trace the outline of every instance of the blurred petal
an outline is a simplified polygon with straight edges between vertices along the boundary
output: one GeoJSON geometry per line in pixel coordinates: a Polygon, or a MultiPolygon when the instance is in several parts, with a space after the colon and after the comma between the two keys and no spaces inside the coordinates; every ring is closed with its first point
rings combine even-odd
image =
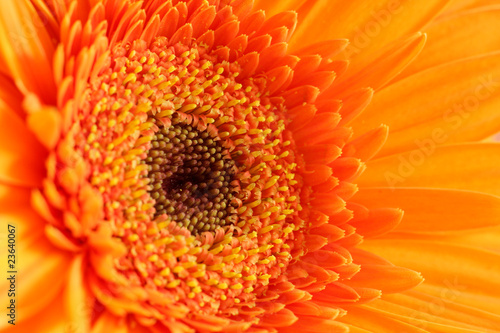
{"type": "Polygon", "coordinates": [[[0,100],[0,153],[2,157],[0,160],[0,182],[25,186],[35,186],[40,185],[44,171],[44,158],[46,154],[46,150],[29,130],[24,122],[19,115],[0,100]]]}
{"type": "Polygon", "coordinates": [[[2,42],[0,49],[0,62],[4,66],[8,68],[8,72],[15,82],[20,90],[24,93],[32,92],[37,94],[45,103],[53,103],[55,100],[55,86],[52,74],[52,57],[54,50],[54,45],[47,31],[43,21],[40,17],[30,1],[26,0],[21,0],[17,1],[2,1],[0,4],[0,35],[2,42]]]}

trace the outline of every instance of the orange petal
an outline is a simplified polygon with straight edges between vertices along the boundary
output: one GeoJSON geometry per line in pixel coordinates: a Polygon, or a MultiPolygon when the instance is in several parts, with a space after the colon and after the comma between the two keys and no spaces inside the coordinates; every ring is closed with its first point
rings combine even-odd
{"type": "Polygon", "coordinates": [[[412,288],[422,283],[424,279],[422,278],[421,274],[407,268],[388,265],[363,264],[360,271],[348,282],[349,286],[365,287],[369,286],[369,287],[382,290],[383,293],[398,293],[412,288]]]}
{"type": "Polygon", "coordinates": [[[49,149],[54,148],[56,144],[60,137],[62,126],[62,122],[61,115],[56,108],[44,107],[28,115],[27,122],[28,126],[36,136],[42,144],[49,149]]]}
{"type": "Polygon", "coordinates": [[[25,116],[24,109],[23,111],[21,103],[23,99],[22,93],[20,93],[12,80],[3,75],[0,75],[0,104],[2,108],[4,108],[4,104],[11,110],[22,118],[25,116]]]}
{"type": "Polygon", "coordinates": [[[339,316],[344,315],[345,311],[340,309],[336,308],[327,307],[318,305],[311,301],[296,303],[287,305],[287,308],[291,309],[295,314],[299,315],[299,320],[303,320],[304,318],[303,316],[307,317],[308,316],[313,316],[317,318],[334,319],[338,318],[339,316]]]}
{"type": "Polygon", "coordinates": [[[314,103],[320,92],[320,91],[317,87],[309,85],[310,86],[301,86],[291,90],[286,91],[283,95],[285,102],[286,107],[290,109],[299,105],[304,105],[304,103],[308,104],[309,103],[314,103]]]}
{"type": "Polygon", "coordinates": [[[214,33],[214,44],[215,46],[222,45],[226,45],[236,37],[238,33],[239,29],[239,21],[235,20],[226,23],[216,29],[214,33]]]}
{"type": "Polygon", "coordinates": [[[349,42],[347,39],[331,39],[329,40],[322,41],[315,44],[304,47],[294,52],[294,54],[301,55],[318,55],[324,59],[328,59],[336,55],[344,50],[348,46],[349,42]]]}
{"type": "Polygon", "coordinates": [[[325,289],[314,295],[313,300],[322,305],[337,305],[341,304],[343,306],[347,304],[359,304],[379,298],[381,294],[380,290],[372,289],[374,288],[355,287],[351,287],[347,284],[335,282],[328,284],[325,289]]]}
{"type": "Polygon", "coordinates": [[[171,45],[175,45],[177,43],[183,43],[189,45],[190,41],[191,41],[193,32],[193,28],[191,24],[190,23],[186,23],[186,24],[177,30],[171,38],[170,41],[171,45]]]}
{"type": "Polygon", "coordinates": [[[282,67],[277,67],[269,71],[265,74],[271,84],[267,85],[266,89],[269,93],[271,95],[275,94],[278,91],[283,91],[289,84],[293,75],[293,71],[290,67],[286,66],[280,66],[282,67]]]}
{"type": "Polygon", "coordinates": [[[54,50],[54,45],[41,19],[30,1],[24,0],[18,1],[2,1],[0,4],[0,35],[2,42],[0,49],[0,63],[7,67],[10,75],[13,79],[20,90],[24,93],[32,92],[39,96],[42,101],[48,104],[54,104],[56,97],[55,93],[56,89],[51,71],[52,65],[51,61],[54,50]]]}
{"type": "Polygon", "coordinates": [[[360,190],[352,200],[361,203],[370,208],[398,207],[404,210],[405,216],[402,222],[395,230],[401,232],[410,232],[425,233],[457,231],[488,227],[500,224],[500,197],[474,192],[454,190],[414,188],[399,188],[395,189],[383,188],[366,188],[360,190]]]}
{"type": "Polygon", "coordinates": [[[463,283],[458,276],[448,276],[442,279],[442,283],[424,283],[418,287],[413,291],[407,292],[410,294],[422,298],[426,295],[428,295],[457,303],[476,310],[483,313],[483,316],[487,316],[488,314],[499,315],[498,309],[500,309],[500,302],[498,293],[496,291],[487,295],[481,294],[474,291],[469,291],[467,285],[463,283]]]}
{"type": "Polygon", "coordinates": [[[456,296],[455,292],[445,288],[441,290],[441,296],[436,297],[417,290],[413,290],[403,294],[383,296],[382,300],[377,300],[367,306],[378,311],[383,311],[386,316],[400,320],[417,326],[423,329],[440,331],[440,325],[444,325],[449,326],[449,332],[458,332],[460,328],[467,330],[484,331],[497,328],[500,317],[498,314],[494,314],[455,302],[456,296]]]}
{"type": "Polygon", "coordinates": [[[342,118],[341,124],[347,124],[358,117],[365,109],[370,103],[373,97],[374,91],[372,88],[364,88],[353,93],[347,97],[342,100],[343,104],[342,108],[340,111],[342,118]]]}
{"type": "Polygon", "coordinates": [[[390,333],[394,332],[417,333],[428,333],[429,331],[422,329],[411,324],[407,324],[399,320],[389,317],[384,314],[366,307],[350,307],[346,316],[341,318],[340,321],[349,324],[352,332],[371,332],[390,333]]]}
{"type": "Polygon", "coordinates": [[[243,34],[249,35],[249,36],[253,34],[259,30],[265,21],[266,13],[262,10],[258,10],[246,17],[241,21],[240,28],[240,32],[243,34]]]}
{"type": "Polygon", "coordinates": [[[453,15],[458,12],[469,11],[467,10],[474,9],[493,5],[497,5],[499,3],[495,0],[452,0],[449,5],[445,12],[441,16],[446,17],[449,15],[453,15]]]}
{"type": "Polygon", "coordinates": [[[383,123],[389,126],[391,134],[381,152],[381,156],[395,153],[400,151],[418,149],[418,142],[433,141],[433,145],[438,145],[477,140],[486,138],[500,130],[500,115],[497,111],[500,106],[500,84],[496,79],[500,74],[500,67],[496,65],[500,60],[500,52],[432,68],[409,77],[385,88],[377,94],[377,98],[367,107],[363,114],[352,123],[355,135],[359,135],[383,123]]]}
{"type": "Polygon", "coordinates": [[[371,161],[367,163],[367,170],[358,178],[357,182],[360,187],[387,187],[391,188],[404,187],[433,187],[477,191],[500,196],[500,171],[498,167],[500,163],[500,143],[483,143],[455,145],[436,147],[430,142],[421,146],[421,149],[416,150],[371,161]]]}
{"type": "Polygon", "coordinates": [[[278,1],[258,0],[254,0],[254,8],[266,10],[265,11],[267,14],[272,15],[289,10],[297,10],[302,4],[308,1],[306,0],[300,0],[278,1]]]}
{"type": "Polygon", "coordinates": [[[298,319],[292,311],[285,308],[276,313],[265,315],[260,319],[259,325],[266,327],[286,327],[292,325],[298,319]]]}
{"type": "Polygon", "coordinates": [[[241,71],[240,75],[242,78],[246,78],[252,76],[255,72],[259,64],[259,54],[256,52],[252,52],[246,54],[238,59],[237,61],[240,65],[241,67],[241,71]]]}
{"type": "Polygon", "coordinates": [[[214,6],[210,6],[190,18],[190,21],[193,27],[193,37],[197,38],[207,31],[216,17],[216,10],[214,6]]]}
{"type": "Polygon", "coordinates": [[[318,145],[304,146],[298,149],[303,155],[305,160],[309,163],[317,164],[315,163],[326,164],[330,163],[334,160],[341,155],[341,149],[335,145],[329,144],[316,144],[318,145]]]}
{"type": "Polygon", "coordinates": [[[322,183],[326,181],[332,174],[331,168],[325,165],[319,164],[308,164],[304,173],[303,176],[305,183],[311,186],[317,185],[322,183]]]}
{"type": "Polygon", "coordinates": [[[349,332],[348,327],[345,325],[335,320],[319,318],[310,316],[304,316],[299,319],[295,324],[289,327],[280,328],[280,332],[287,332],[292,333],[296,332],[313,333],[345,333],[349,332]]]}
{"type": "Polygon", "coordinates": [[[312,73],[308,73],[307,77],[301,80],[300,83],[302,85],[311,85],[317,87],[320,91],[324,91],[325,90],[333,83],[335,78],[336,78],[336,74],[332,71],[320,71],[312,73]]]}
{"type": "Polygon", "coordinates": [[[424,47],[426,40],[426,35],[421,33],[417,33],[405,40],[399,41],[390,47],[379,56],[374,55],[371,63],[367,64],[364,68],[357,72],[349,71],[335,82],[329,90],[336,91],[339,99],[358,89],[369,86],[375,90],[378,90],[397,75],[416,58],[424,47]]]}
{"type": "MultiPolygon", "coordinates": [[[[23,309],[18,314],[17,321],[22,322],[28,320],[42,310],[47,307],[60,292],[67,277],[67,270],[70,260],[68,255],[59,252],[41,236],[37,238],[24,241],[18,237],[18,252],[19,254],[17,266],[17,290],[24,292],[16,293],[17,305],[19,309],[23,309]]],[[[9,280],[3,280],[0,286],[1,292],[7,296],[8,285],[9,280]]],[[[0,323],[0,329],[7,324],[7,321],[0,323]]]]}
{"type": "Polygon", "coordinates": [[[339,212],[345,208],[345,201],[338,196],[334,193],[317,193],[314,198],[310,203],[316,209],[328,215],[333,215],[339,212]]]}
{"type": "Polygon", "coordinates": [[[300,259],[313,264],[317,264],[324,268],[332,268],[346,264],[347,260],[340,254],[336,252],[332,251],[316,250],[318,251],[310,252],[300,259]]]}
{"type": "Polygon", "coordinates": [[[230,4],[233,6],[233,12],[240,20],[248,15],[249,15],[252,10],[252,9],[254,2],[253,0],[237,0],[230,4]]]}
{"type": "Polygon", "coordinates": [[[0,100],[0,154],[2,157],[0,160],[0,181],[13,184],[25,186],[40,186],[44,173],[43,163],[45,158],[46,150],[36,139],[34,135],[29,131],[24,122],[16,113],[9,108],[0,100]]]}
{"type": "Polygon", "coordinates": [[[336,175],[338,178],[346,181],[357,178],[365,169],[365,164],[360,161],[359,159],[351,157],[340,157],[329,165],[332,169],[332,173],[336,175]]]}
{"type": "Polygon", "coordinates": [[[500,36],[497,34],[492,34],[491,31],[498,30],[500,9],[491,7],[447,16],[428,27],[425,31],[428,36],[428,42],[418,58],[397,78],[399,80],[404,77],[408,76],[431,67],[457,60],[481,54],[497,51],[500,44],[500,36]]]}
{"type": "Polygon", "coordinates": [[[307,145],[309,146],[318,143],[326,143],[333,144],[332,140],[336,139],[329,134],[335,130],[340,120],[340,114],[332,112],[328,113],[318,113],[310,120],[313,125],[307,126],[302,127],[301,129],[294,132],[294,137],[296,141],[301,145],[307,145]]]}
{"type": "MultiPolygon", "coordinates": [[[[344,237],[345,235],[345,231],[338,227],[334,225],[325,223],[325,224],[319,226],[311,229],[310,233],[314,235],[320,235],[326,237],[330,244],[344,237]]],[[[345,256],[345,257],[349,257],[349,256],[348,252],[345,256]]]]}
{"type": "Polygon", "coordinates": [[[16,324],[14,325],[7,324],[7,320],[1,323],[0,326],[2,333],[33,332],[47,333],[56,332],[66,332],[85,333],[80,328],[73,324],[70,319],[65,316],[64,304],[60,295],[55,298],[38,311],[35,315],[26,320],[19,320],[22,315],[22,308],[18,308],[18,318],[16,318],[16,324]],[[6,323],[8,326],[4,327],[6,323]]]}
{"type": "Polygon", "coordinates": [[[381,126],[366,133],[354,140],[348,143],[343,149],[343,156],[352,156],[360,159],[364,161],[370,160],[373,157],[378,153],[385,143],[388,137],[389,133],[389,128],[385,125],[381,125],[381,126]]]}
{"type": "Polygon", "coordinates": [[[453,233],[455,234],[448,233],[440,235],[439,239],[444,241],[451,242],[458,244],[480,244],[480,247],[483,249],[500,253],[500,226],[496,226],[485,229],[477,229],[469,230],[465,233],[453,233]]]}
{"type": "MultiPolygon", "coordinates": [[[[455,281],[461,289],[471,294],[500,297],[500,254],[487,251],[465,245],[452,244],[434,241],[406,239],[402,240],[390,239],[366,240],[361,247],[366,250],[386,258],[396,265],[406,267],[421,272],[426,280],[422,286],[429,285],[443,287],[455,281]]],[[[456,302],[460,302],[458,296],[456,302]]]]}
{"type": "Polygon", "coordinates": [[[287,32],[287,36],[285,37],[285,41],[288,41],[289,38],[294,31],[297,24],[297,13],[294,11],[283,11],[269,18],[264,24],[261,29],[261,33],[268,33],[273,30],[278,28],[285,27],[287,32]]]}
{"type": "Polygon", "coordinates": [[[373,60],[372,55],[385,45],[406,35],[417,32],[424,26],[444,8],[448,2],[447,0],[431,0],[424,3],[418,3],[408,0],[399,1],[381,0],[367,2],[357,1],[348,2],[341,0],[332,1],[311,1],[310,11],[302,19],[291,41],[291,51],[316,42],[334,38],[346,38],[351,41],[345,52],[347,57],[354,60],[351,69],[355,72],[364,67],[373,60]],[[332,17],[342,18],[331,24],[332,17]]]}
{"type": "Polygon", "coordinates": [[[108,311],[103,312],[92,327],[91,333],[107,333],[111,332],[122,333],[128,333],[129,331],[126,323],[125,318],[115,316],[108,311]]]}
{"type": "Polygon", "coordinates": [[[92,307],[94,303],[90,297],[88,288],[85,282],[85,262],[82,256],[75,257],[70,265],[68,280],[64,292],[64,301],[67,317],[84,332],[88,332],[90,325],[92,307]]]}
{"type": "MultiPolygon", "coordinates": [[[[391,231],[398,226],[403,218],[403,210],[396,208],[387,208],[374,209],[370,209],[368,216],[360,219],[355,218],[350,223],[350,225],[354,226],[359,234],[365,237],[378,237],[391,231]]],[[[386,207],[393,207],[389,205],[386,207]]],[[[352,200],[356,202],[356,199],[352,200]]]]}
{"type": "Polygon", "coordinates": [[[31,190],[24,188],[5,185],[0,183],[0,217],[2,221],[6,221],[16,227],[16,233],[18,238],[27,241],[39,237],[43,234],[43,230],[45,223],[40,217],[30,206],[31,190]]]}

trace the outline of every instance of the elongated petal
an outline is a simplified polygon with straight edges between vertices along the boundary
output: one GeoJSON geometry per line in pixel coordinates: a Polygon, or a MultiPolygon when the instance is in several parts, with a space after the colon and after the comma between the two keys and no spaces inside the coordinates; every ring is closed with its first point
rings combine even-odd
{"type": "Polygon", "coordinates": [[[500,104],[500,67],[496,65],[500,60],[500,52],[452,63],[444,66],[435,67],[402,80],[382,90],[364,112],[361,118],[354,120],[352,124],[355,132],[360,134],[384,123],[388,125],[391,133],[379,156],[387,155],[396,152],[418,148],[416,142],[433,141],[433,145],[438,145],[484,139],[500,130],[500,115],[497,111],[500,104]]]}
{"type": "Polygon", "coordinates": [[[401,223],[394,231],[424,233],[455,231],[467,230],[494,226],[500,224],[500,197],[474,192],[454,190],[415,188],[362,188],[352,200],[361,203],[371,208],[398,207],[404,210],[405,215],[401,223]]]}
{"type": "Polygon", "coordinates": [[[404,291],[412,288],[418,285],[424,281],[423,276],[419,273],[403,267],[380,265],[366,264],[365,263],[359,273],[352,278],[349,284],[351,286],[371,286],[374,288],[382,290],[383,293],[395,293],[404,291]]]}
{"type": "Polygon", "coordinates": [[[434,148],[431,144],[422,147],[421,149],[390,156],[368,162],[366,172],[359,177],[358,184],[362,187],[387,187],[391,188],[404,187],[430,187],[469,190],[482,192],[494,195],[500,195],[500,171],[498,167],[500,162],[500,143],[477,143],[473,144],[451,145],[434,148]]]}
{"type": "Polygon", "coordinates": [[[74,258],[69,269],[69,274],[67,283],[65,287],[64,294],[65,309],[68,318],[83,332],[88,332],[89,330],[92,310],[93,304],[94,306],[93,300],[89,295],[88,289],[85,283],[85,275],[86,271],[84,266],[85,262],[81,255],[74,258]]]}
{"type": "Polygon", "coordinates": [[[379,57],[374,57],[373,62],[369,64],[358,72],[354,73],[351,71],[347,74],[340,77],[329,90],[335,91],[340,98],[347,95],[351,92],[357,89],[369,86],[376,90],[382,87],[402,71],[409,63],[415,59],[424,47],[426,40],[426,34],[418,33],[407,39],[400,41],[390,48],[379,57]]]}
{"type": "Polygon", "coordinates": [[[498,19],[500,12],[500,8],[482,8],[476,10],[459,13],[454,14],[440,20],[428,27],[425,31],[428,36],[428,40],[425,47],[420,55],[397,79],[397,80],[429,68],[461,59],[495,51],[499,49],[500,41],[500,36],[491,32],[499,29],[500,23],[498,19]]]}
{"type": "Polygon", "coordinates": [[[458,12],[465,12],[470,10],[493,5],[497,5],[499,3],[495,0],[452,0],[449,5],[445,12],[441,16],[446,17],[450,15],[454,15],[458,12]]]}
{"type": "Polygon", "coordinates": [[[352,332],[374,332],[387,333],[396,332],[419,333],[427,333],[427,331],[410,324],[407,324],[401,321],[384,315],[365,307],[351,307],[345,317],[341,318],[341,321],[348,324],[352,327],[352,332]]]}
{"type": "Polygon", "coordinates": [[[452,234],[448,234],[442,235],[439,239],[444,241],[451,242],[457,244],[480,244],[481,248],[491,251],[498,252],[500,253],[500,226],[485,229],[470,230],[468,233],[452,234]]]}
{"type": "MultiPolygon", "coordinates": [[[[453,327],[458,332],[459,328],[470,330],[483,331],[487,329],[496,329],[500,316],[486,311],[481,310],[456,302],[456,292],[449,289],[443,288],[440,296],[434,296],[421,291],[410,291],[403,294],[395,295],[387,295],[380,300],[376,300],[371,304],[367,306],[382,312],[386,316],[397,319],[427,330],[436,329],[441,325],[453,327]]],[[[450,332],[453,332],[450,327],[450,332]]]]}
{"type": "Polygon", "coordinates": [[[444,287],[455,280],[459,287],[468,292],[480,296],[493,296],[498,297],[500,292],[500,254],[463,245],[453,244],[431,240],[413,240],[409,239],[401,240],[390,239],[385,240],[367,240],[362,247],[367,250],[386,258],[395,264],[413,269],[422,273],[426,280],[425,285],[430,285],[444,287]]]}
{"type": "Polygon", "coordinates": [[[410,1],[397,1],[380,0],[368,2],[358,1],[347,2],[339,0],[333,1],[312,1],[308,3],[310,9],[308,13],[303,19],[291,41],[291,49],[293,50],[318,41],[335,38],[348,38],[350,42],[345,55],[348,59],[357,59],[350,68],[355,72],[373,60],[372,55],[383,46],[404,36],[418,31],[424,26],[446,6],[448,0],[435,0],[417,3],[410,1]],[[332,17],[342,18],[335,21],[335,25],[330,23],[332,17]]]}

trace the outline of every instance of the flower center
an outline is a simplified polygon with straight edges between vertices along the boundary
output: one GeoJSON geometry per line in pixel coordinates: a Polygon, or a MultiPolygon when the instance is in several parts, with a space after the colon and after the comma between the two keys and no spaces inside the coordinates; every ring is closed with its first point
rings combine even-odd
{"type": "MultiPolygon", "coordinates": [[[[80,185],[86,192],[71,202],[75,215],[89,227],[100,231],[94,246],[101,246],[107,237],[117,244],[112,258],[96,255],[94,263],[100,280],[104,280],[112,296],[99,297],[100,302],[118,304],[136,304],[140,296],[145,309],[164,312],[170,317],[172,311],[209,314],[222,313],[228,316],[239,313],[239,309],[254,307],[258,295],[266,295],[271,282],[281,277],[293,258],[301,255],[303,238],[294,236],[304,226],[308,209],[302,207],[302,179],[296,176],[303,164],[290,131],[286,127],[290,120],[282,97],[273,97],[270,92],[271,74],[255,75],[257,61],[231,59],[230,53],[193,42],[188,46],[159,37],[149,45],[141,41],[115,45],[106,59],[100,59],[101,69],[95,71],[80,100],[74,123],[61,143],[58,166],[67,166],[68,170],[81,170],[74,178],[86,180],[80,185]]],[[[65,184],[71,174],[65,169],[59,172],[60,183],[70,194],[76,191],[65,184]]]]}
{"type": "Polygon", "coordinates": [[[231,184],[235,173],[234,162],[220,142],[206,131],[200,131],[190,125],[183,124],[178,118],[173,120],[171,125],[167,127],[158,122],[159,130],[153,137],[146,161],[148,165],[148,177],[150,181],[150,193],[155,202],[156,216],[167,214],[170,218],[186,228],[194,234],[206,231],[213,231],[218,227],[234,224],[236,217],[234,197],[235,191],[231,184]]]}

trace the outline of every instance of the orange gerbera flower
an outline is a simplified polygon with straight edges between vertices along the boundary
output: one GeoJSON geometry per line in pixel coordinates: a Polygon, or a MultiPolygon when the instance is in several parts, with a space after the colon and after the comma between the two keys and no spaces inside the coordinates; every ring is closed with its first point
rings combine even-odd
{"type": "Polygon", "coordinates": [[[4,230],[16,243],[8,248],[15,259],[4,270],[10,278],[1,280],[8,313],[0,325],[2,332],[227,332],[497,332],[500,320],[499,185],[497,168],[500,146],[496,143],[470,143],[488,138],[500,130],[499,97],[498,36],[489,33],[498,25],[500,9],[480,1],[362,1],[144,0],[7,0],[0,3],[0,152],[0,214],[4,230]]]}

